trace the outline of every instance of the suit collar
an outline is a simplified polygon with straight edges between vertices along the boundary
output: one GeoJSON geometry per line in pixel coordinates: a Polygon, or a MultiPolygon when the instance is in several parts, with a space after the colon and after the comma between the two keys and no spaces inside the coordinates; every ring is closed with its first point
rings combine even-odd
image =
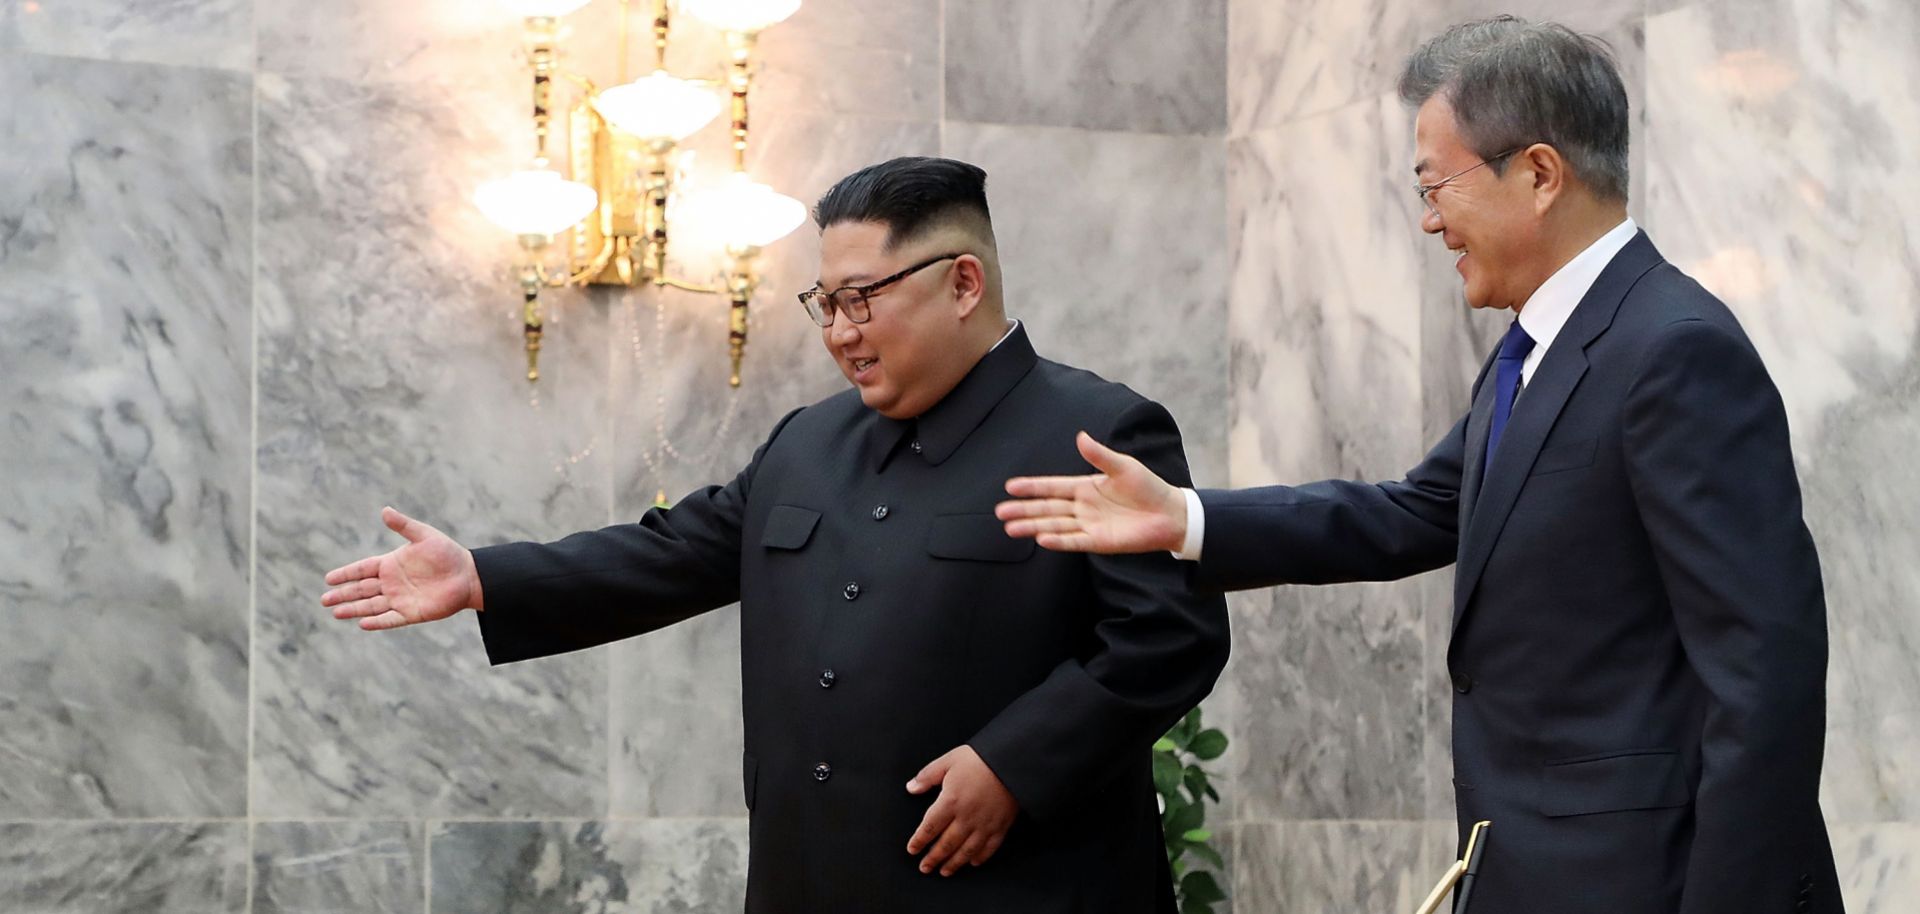
{"type": "Polygon", "coordinates": [[[935,467],[946,461],[1039,361],[1022,325],[1016,325],[997,346],[980,359],[951,392],[915,419],[892,419],[875,413],[868,437],[868,458],[875,472],[881,470],[905,437],[913,434],[920,447],[919,457],[935,467]]]}
{"type": "Polygon", "coordinates": [[[1474,447],[1484,453],[1487,422],[1483,413],[1490,412],[1493,401],[1485,384],[1475,402],[1469,424],[1464,472],[1474,474],[1475,483],[1463,483],[1463,494],[1473,498],[1464,515],[1460,558],[1456,573],[1454,622],[1457,627],[1533,463],[1570,396],[1589,367],[1585,349],[1610,326],[1623,300],[1640,278],[1663,260],[1643,231],[1638,233],[1606,266],[1573,313],[1516,404],[1492,464],[1481,469],[1474,447]]]}

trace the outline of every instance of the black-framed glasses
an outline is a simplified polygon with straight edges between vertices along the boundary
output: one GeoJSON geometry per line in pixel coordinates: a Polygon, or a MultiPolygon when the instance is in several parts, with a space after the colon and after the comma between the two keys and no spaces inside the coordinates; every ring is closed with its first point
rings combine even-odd
{"type": "Polygon", "coordinates": [[[1430,196],[1434,191],[1451,183],[1477,169],[1506,158],[1526,148],[1526,146],[1518,146],[1482,160],[1477,164],[1445,177],[1431,184],[1415,184],[1415,192],[1430,213],[1439,214],[1431,200],[1430,196]]]}
{"type": "Polygon", "coordinates": [[[869,297],[884,288],[936,263],[960,257],[963,253],[949,253],[923,261],[877,281],[857,286],[847,286],[828,292],[815,287],[799,294],[798,299],[816,325],[824,328],[831,325],[836,313],[846,315],[851,322],[858,324],[867,322],[871,316],[869,297]]]}

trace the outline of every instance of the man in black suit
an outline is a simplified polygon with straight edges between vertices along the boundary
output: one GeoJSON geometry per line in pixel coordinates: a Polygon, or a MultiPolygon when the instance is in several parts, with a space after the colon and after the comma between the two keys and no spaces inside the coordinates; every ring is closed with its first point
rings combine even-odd
{"type": "Polygon", "coordinates": [[[1150,745],[1211,689],[1228,653],[1224,600],[1189,592],[1181,565],[1169,556],[1089,556],[1047,552],[1005,534],[992,512],[1004,479],[1016,473],[1085,471],[1060,427],[1096,427],[1166,478],[1188,481],[1180,436],[1167,410],[1114,382],[1037,357],[1022,327],[1006,318],[982,170],[953,160],[911,158],[874,165],[839,182],[815,208],[822,239],[820,284],[800,297],[853,389],[785,416],[740,475],[624,525],[540,543],[465,549],[430,527],[387,508],[384,521],[410,543],[330,572],[323,604],[373,630],[432,620],[474,608],[493,663],[550,655],[631,637],[737,601],[741,608],[745,738],[744,793],[751,820],[748,912],[1173,912],[1173,900],[1150,770],[1150,745]]]}
{"type": "Polygon", "coordinates": [[[1515,310],[1518,318],[1480,373],[1469,412],[1403,480],[1375,485],[1347,481],[1195,493],[1088,439],[1080,446],[1104,477],[1013,480],[1000,513],[1012,535],[1037,536],[1042,547],[1108,553],[1170,549],[1197,560],[1195,582],[1216,589],[1390,579],[1456,564],[1450,664],[1457,815],[1462,834],[1477,820],[1493,821],[1472,901],[1472,914],[1761,914],[1842,910],[1818,795],[1824,733],[1825,608],[1815,547],[1805,526],[1782,401],[1758,355],[1729,309],[1662,257],[1626,215],[1628,112],[1623,86],[1603,46],[1556,26],[1503,18],[1459,26],[1430,41],[1409,60],[1399,91],[1416,112],[1415,151],[1424,229],[1455,251],[1470,305],[1515,310]]]}

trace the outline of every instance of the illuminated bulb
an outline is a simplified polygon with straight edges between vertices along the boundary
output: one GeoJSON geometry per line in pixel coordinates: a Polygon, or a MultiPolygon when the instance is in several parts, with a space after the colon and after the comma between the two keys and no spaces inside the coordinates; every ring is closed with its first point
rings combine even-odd
{"type": "Polygon", "coordinates": [[[691,194],[676,207],[682,221],[675,230],[733,248],[763,248],[791,233],[807,219],[807,209],[801,201],[779,194],[767,185],[752,181],[745,173],[733,173],[717,187],[691,194]]]}
{"type": "Polygon", "coordinates": [[[582,221],[597,205],[597,193],[587,185],[563,179],[558,173],[548,169],[527,169],[515,172],[506,178],[483,184],[474,194],[474,202],[488,219],[507,231],[518,236],[554,236],[582,221]]]}
{"type": "Polygon", "coordinates": [[[643,140],[677,142],[696,132],[717,117],[723,102],[715,92],[695,82],[674,77],[662,70],[657,70],[651,75],[627,84],[611,88],[599,94],[595,102],[597,109],[612,125],[643,140]]]}
{"type": "Polygon", "coordinates": [[[681,0],[685,12],[719,29],[751,34],[787,19],[799,8],[802,0],[681,0]]]}

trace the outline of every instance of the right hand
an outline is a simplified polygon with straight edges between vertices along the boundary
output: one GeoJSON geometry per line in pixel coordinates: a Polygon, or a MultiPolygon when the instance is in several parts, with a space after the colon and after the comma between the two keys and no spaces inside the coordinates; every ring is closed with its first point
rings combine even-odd
{"type": "Polygon", "coordinates": [[[1101,473],[1083,476],[1021,477],[1007,481],[1005,490],[1018,498],[997,504],[995,512],[1010,537],[1033,537],[1041,547],[1057,551],[1121,554],[1179,550],[1184,542],[1187,524],[1185,496],[1136,459],[1101,445],[1083,430],[1075,440],[1081,455],[1101,473]]]}
{"type": "Polygon", "coordinates": [[[408,540],[406,544],[382,555],[372,556],[328,572],[324,581],[333,588],[322,596],[321,605],[332,607],[335,619],[358,619],[363,630],[383,630],[446,618],[467,607],[482,609],[481,585],[471,552],[438,530],[386,506],[381,513],[385,525],[408,540]]]}

